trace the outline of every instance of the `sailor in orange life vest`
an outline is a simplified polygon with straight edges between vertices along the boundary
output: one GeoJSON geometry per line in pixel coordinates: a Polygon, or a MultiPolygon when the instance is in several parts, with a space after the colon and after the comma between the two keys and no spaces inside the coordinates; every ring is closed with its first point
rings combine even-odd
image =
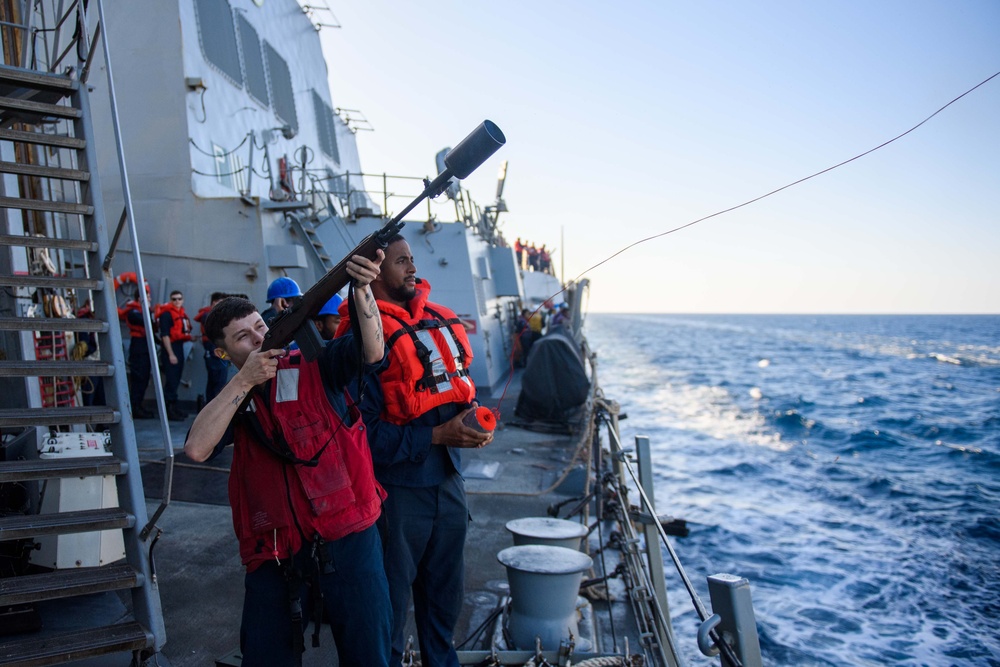
{"type": "Polygon", "coordinates": [[[376,302],[368,285],[378,274],[383,254],[374,261],[354,255],[347,264],[347,271],[354,281],[363,359],[350,336],[327,342],[318,359],[307,363],[298,351],[260,350],[267,326],[250,300],[230,296],[215,306],[206,319],[205,332],[217,344],[216,353],[231,360],[238,372],[195,419],[184,446],[185,455],[200,462],[219,454],[229,444],[235,444],[229,486],[233,522],[246,572],[241,638],[244,667],[300,665],[304,630],[310,616],[316,621],[315,646],[324,613],[330,622],[341,666],[387,667],[392,616],[377,526],[385,493],[374,477],[366,429],[357,407],[347,401],[346,386],[362,372],[376,372],[384,362],[384,341],[376,302]],[[252,397],[247,410],[240,409],[248,394],[252,397]],[[307,584],[312,598],[307,605],[307,584]]]}
{"type": "Polygon", "coordinates": [[[149,419],[154,417],[154,413],[148,410],[142,405],[149,383],[151,375],[151,362],[145,332],[145,326],[141,302],[137,293],[136,297],[127,301],[123,307],[118,308],[119,318],[126,323],[129,333],[128,362],[130,399],[133,419],[149,419]]]}
{"type": "Polygon", "coordinates": [[[164,399],[167,405],[168,420],[181,421],[187,418],[187,414],[177,406],[178,390],[183,372],[185,359],[184,343],[191,341],[192,324],[183,307],[184,296],[181,291],[175,290],[170,293],[169,302],[158,307],[157,316],[163,350],[162,359],[164,374],[164,399]]]}
{"type": "MultiPolygon", "coordinates": [[[[460,460],[460,449],[486,446],[493,436],[464,425],[462,419],[476,408],[476,389],[467,370],[473,354],[464,328],[451,309],[429,302],[430,284],[418,278],[408,243],[399,234],[389,240],[380,276],[370,285],[378,303],[390,361],[377,380],[372,378],[361,401],[362,414],[368,429],[376,477],[388,493],[380,526],[384,540],[385,562],[393,613],[392,664],[400,664],[411,589],[423,667],[459,667],[452,639],[463,599],[464,545],[469,517],[460,460]]],[[[342,305],[338,336],[350,331],[349,311],[342,305]]]]}

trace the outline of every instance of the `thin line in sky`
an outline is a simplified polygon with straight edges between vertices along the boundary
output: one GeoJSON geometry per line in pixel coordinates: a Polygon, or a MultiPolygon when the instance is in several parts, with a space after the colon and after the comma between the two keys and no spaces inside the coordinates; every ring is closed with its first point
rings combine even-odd
{"type": "Polygon", "coordinates": [[[599,267],[632,248],[641,244],[673,233],[687,228],[699,223],[750,205],[792,187],[848,164],[872,153],[900,139],[914,131],[956,102],[1000,75],[999,71],[970,89],[959,95],[912,127],[898,135],[864,152],[834,165],[785,185],[769,192],[739,204],[716,212],[674,228],[636,241],[628,245],[577,275],[573,280],[574,282],[591,271],[599,267]]]}

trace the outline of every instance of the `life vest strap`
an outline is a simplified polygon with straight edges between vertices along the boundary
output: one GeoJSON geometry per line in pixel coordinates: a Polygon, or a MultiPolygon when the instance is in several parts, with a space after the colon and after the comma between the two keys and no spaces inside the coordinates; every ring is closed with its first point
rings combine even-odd
{"type": "Polygon", "coordinates": [[[453,378],[460,377],[465,377],[470,375],[469,370],[462,368],[452,372],[446,372],[431,377],[426,376],[420,379],[416,384],[417,391],[424,391],[428,390],[432,393],[438,393],[437,385],[449,381],[453,378]]]}

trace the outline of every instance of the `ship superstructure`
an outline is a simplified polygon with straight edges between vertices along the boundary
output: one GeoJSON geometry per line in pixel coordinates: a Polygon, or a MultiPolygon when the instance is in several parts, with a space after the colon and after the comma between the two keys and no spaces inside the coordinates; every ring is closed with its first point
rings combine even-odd
{"type": "MultiPolygon", "coordinates": [[[[218,291],[248,295],[263,311],[266,287],[276,276],[291,276],[305,290],[368,234],[385,223],[381,214],[406,203],[399,195],[420,179],[382,176],[367,179],[378,184],[379,192],[367,192],[354,131],[331,97],[316,24],[297,3],[244,0],[176,0],[148,5],[109,1],[108,35],[115,45],[114,58],[127,66],[115,67],[117,84],[124,92],[117,97],[139,242],[154,301],[163,302],[172,289],[184,290],[189,309],[207,304],[210,293],[218,291]]],[[[509,335],[521,289],[513,254],[496,232],[497,207],[478,208],[455,184],[448,193],[456,199],[456,222],[413,218],[403,232],[413,248],[420,274],[434,285],[435,298],[453,304],[470,331],[476,358],[474,380],[488,391],[506,376],[509,335]]],[[[109,211],[123,210],[116,155],[99,152],[99,168],[105,176],[104,198],[109,211]]],[[[190,363],[180,400],[194,401],[204,385],[201,363],[190,363]]],[[[109,107],[95,103],[95,122],[99,145],[112,145],[109,107]]],[[[123,249],[115,263],[116,271],[130,271],[132,258],[123,249]]],[[[95,100],[103,84],[95,79],[95,100]]]]}

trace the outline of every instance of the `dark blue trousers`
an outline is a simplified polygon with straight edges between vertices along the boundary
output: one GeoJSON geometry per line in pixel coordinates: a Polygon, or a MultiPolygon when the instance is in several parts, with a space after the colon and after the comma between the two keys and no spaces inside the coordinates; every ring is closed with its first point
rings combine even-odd
{"type": "Polygon", "coordinates": [[[178,364],[171,364],[166,350],[161,350],[161,356],[163,368],[163,380],[164,398],[167,403],[175,403],[178,399],[178,392],[183,372],[185,360],[184,355],[183,342],[176,341],[171,343],[174,354],[178,361],[178,364]]]}
{"type": "Polygon", "coordinates": [[[405,647],[404,635],[411,593],[423,667],[460,667],[453,645],[453,635],[464,598],[464,547],[469,518],[463,479],[455,472],[446,481],[437,486],[415,488],[390,485],[385,486],[388,496],[383,507],[383,522],[385,546],[385,562],[393,613],[392,648],[392,664],[399,664],[405,647]]]}
{"type": "MultiPolygon", "coordinates": [[[[330,623],[341,667],[387,667],[389,663],[391,612],[378,531],[373,527],[326,544],[329,565],[327,574],[320,575],[325,615],[330,623]]],[[[292,667],[300,664],[301,656],[294,653],[292,638],[292,623],[288,587],[283,569],[271,560],[245,576],[245,595],[240,641],[244,667],[292,667]]],[[[310,553],[312,544],[308,544],[293,558],[304,578],[300,590],[304,630],[312,610],[306,587],[314,568],[310,553]]]]}
{"type": "Polygon", "coordinates": [[[204,355],[207,377],[205,393],[205,403],[209,402],[219,394],[226,384],[228,377],[228,363],[218,358],[214,353],[216,347],[212,342],[204,343],[204,355]]]}
{"type": "Polygon", "coordinates": [[[151,363],[146,338],[130,337],[128,358],[129,364],[130,388],[130,400],[133,410],[141,405],[149,384],[151,373],[151,363]]]}

